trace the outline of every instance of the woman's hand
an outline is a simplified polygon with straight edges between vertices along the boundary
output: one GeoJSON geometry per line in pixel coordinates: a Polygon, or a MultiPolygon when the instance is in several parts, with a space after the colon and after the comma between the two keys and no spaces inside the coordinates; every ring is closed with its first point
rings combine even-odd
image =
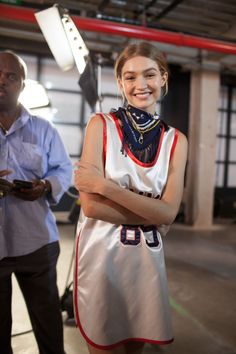
{"type": "Polygon", "coordinates": [[[99,193],[99,191],[101,184],[105,182],[105,178],[103,176],[101,172],[96,166],[89,163],[80,161],[75,165],[79,168],[74,171],[74,178],[75,186],[79,191],[87,193],[99,193]]]}

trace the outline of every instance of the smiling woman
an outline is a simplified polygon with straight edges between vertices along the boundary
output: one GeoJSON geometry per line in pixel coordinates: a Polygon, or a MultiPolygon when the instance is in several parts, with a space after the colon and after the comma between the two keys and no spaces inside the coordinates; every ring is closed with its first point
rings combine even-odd
{"type": "Polygon", "coordinates": [[[141,56],[137,56],[126,61],[118,81],[120,88],[130,105],[144,110],[152,114],[155,114],[156,103],[160,95],[162,87],[165,85],[168,77],[167,70],[162,75],[157,63],[156,63],[151,59],[141,56]]]}
{"type": "Polygon", "coordinates": [[[75,171],[75,184],[80,193],[83,213],[78,226],[74,288],[74,304],[77,323],[88,345],[90,353],[106,353],[135,354],[141,353],[144,343],[167,344],[173,341],[171,326],[166,275],[161,234],[164,225],[170,225],[177,214],[182,196],[187,150],[187,142],[185,136],[174,128],[166,125],[156,113],[156,104],[163,88],[167,88],[168,72],[167,66],[157,48],[145,42],[138,44],[133,44],[124,49],[117,60],[115,68],[117,80],[121,91],[128,104],[107,114],[98,114],[92,117],[88,125],[79,169],[75,171]]]}

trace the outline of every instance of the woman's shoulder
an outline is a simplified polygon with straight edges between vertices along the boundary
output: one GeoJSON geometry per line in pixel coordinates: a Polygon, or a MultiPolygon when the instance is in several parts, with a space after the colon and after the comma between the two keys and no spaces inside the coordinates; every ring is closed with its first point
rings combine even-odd
{"type": "Polygon", "coordinates": [[[186,144],[187,143],[187,139],[186,135],[177,128],[172,126],[168,125],[168,127],[167,131],[174,133],[175,135],[178,139],[180,141],[186,144]]]}
{"type": "Polygon", "coordinates": [[[181,155],[185,154],[187,152],[188,148],[188,141],[186,135],[177,129],[175,127],[176,135],[175,133],[176,139],[176,143],[175,141],[176,149],[174,150],[177,150],[181,152],[181,155]]]}
{"type": "Polygon", "coordinates": [[[115,116],[111,113],[109,113],[97,112],[94,114],[89,118],[88,125],[102,125],[105,123],[103,122],[112,121],[114,117],[115,116]]]}
{"type": "Polygon", "coordinates": [[[175,129],[175,130],[178,135],[178,139],[181,144],[187,145],[188,143],[188,141],[186,135],[182,132],[176,128],[175,129]]]}
{"type": "Polygon", "coordinates": [[[96,132],[98,131],[102,131],[104,128],[104,127],[106,124],[109,117],[109,114],[97,112],[91,116],[88,121],[87,125],[86,130],[92,130],[96,132]]]}

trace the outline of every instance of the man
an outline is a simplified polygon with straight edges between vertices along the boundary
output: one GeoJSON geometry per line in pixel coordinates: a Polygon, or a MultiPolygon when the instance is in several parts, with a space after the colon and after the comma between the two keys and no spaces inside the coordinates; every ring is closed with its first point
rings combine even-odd
{"type": "Polygon", "coordinates": [[[32,181],[32,188],[28,189],[20,188],[2,192],[0,200],[0,352],[6,354],[12,353],[11,342],[11,327],[12,323],[11,310],[11,298],[12,292],[11,277],[14,273],[24,296],[40,354],[64,354],[63,341],[63,330],[58,291],[56,283],[56,264],[59,253],[58,232],[54,217],[49,207],[49,203],[57,203],[65,190],[70,186],[72,172],[71,164],[58,133],[48,121],[32,115],[18,102],[18,98],[24,87],[24,80],[26,76],[26,66],[21,58],[10,52],[0,52],[0,177],[11,182],[15,179],[27,181],[32,181]]]}

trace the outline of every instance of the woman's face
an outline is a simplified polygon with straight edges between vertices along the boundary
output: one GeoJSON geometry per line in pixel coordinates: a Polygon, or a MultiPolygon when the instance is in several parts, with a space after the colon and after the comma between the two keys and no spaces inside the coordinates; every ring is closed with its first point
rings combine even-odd
{"type": "Polygon", "coordinates": [[[129,104],[135,107],[146,111],[154,115],[155,111],[156,103],[159,97],[161,92],[161,88],[165,85],[167,78],[167,73],[161,75],[158,65],[155,61],[146,57],[140,56],[136,56],[126,61],[122,69],[121,77],[118,81],[120,87],[129,104]]]}

